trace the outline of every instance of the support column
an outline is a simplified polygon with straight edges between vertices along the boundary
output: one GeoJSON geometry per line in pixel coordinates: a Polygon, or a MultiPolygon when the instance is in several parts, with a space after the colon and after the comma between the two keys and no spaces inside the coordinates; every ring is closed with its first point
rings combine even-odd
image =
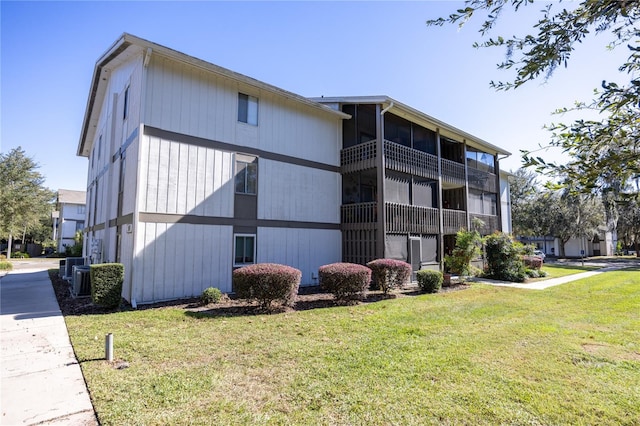
{"type": "Polygon", "coordinates": [[[467,226],[467,230],[470,232],[471,228],[469,198],[469,179],[468,175],[467,152],[467,145],[465,139],[463,142],[463,157],[465,176],[465,201],[467,206],[466,211],[467,226]]]}
{"type": "Polygon", "coordinates": [[[438,158],[438,201],[439,223],[438,248],[438,260],[440,264],[440,270],[444,272],[444,235],[443,212],[443,190],[442,185],[443,181],[442,176],[442,163],[440,135],[439,128],[436,132],[437,160],[438,158]]]}
{"type": "Polygon", "coordinates": [[[376,159],[377,181],[377,216],[376,239],[376,258],[385,258],[386,217],[385,204],[385,166],[384,143],[384,117],[381,112],[382,109],[380,104],[376,104],[376,150],[377,154],[376,159]]]}

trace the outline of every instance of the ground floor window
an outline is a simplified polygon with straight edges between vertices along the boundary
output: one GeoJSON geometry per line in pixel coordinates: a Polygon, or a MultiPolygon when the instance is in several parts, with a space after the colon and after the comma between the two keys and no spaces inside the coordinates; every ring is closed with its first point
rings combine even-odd
{"type": "Polygon", "coordinates": [[[234,237],[234,266],[241,266],[255,263],[255,235],[251,234],[236,234],[234,237]]]}

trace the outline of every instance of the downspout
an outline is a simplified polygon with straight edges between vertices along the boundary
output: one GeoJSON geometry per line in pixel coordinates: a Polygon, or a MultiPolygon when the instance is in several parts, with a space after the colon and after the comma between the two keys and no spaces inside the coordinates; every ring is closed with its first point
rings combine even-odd
{"type": "Polygon", "coordinates": [[[135,200],[132,224],[132,256],[130,270],[130,301],[133,308],[137,309],[137,302],[135,296],[135,285],[134,272],[137,254],[137,240],[139,220],[139,200],[141,176],[141,152],[143,148],[144,132],[144,122],[146,89],[147,73],[148,66],[150,62],[152,54],[152,49],[148,48],[144,55],[143,64],[140,80],[140,100],[138,142],[138,153],[136,161],[136,171],[135,200]]]}

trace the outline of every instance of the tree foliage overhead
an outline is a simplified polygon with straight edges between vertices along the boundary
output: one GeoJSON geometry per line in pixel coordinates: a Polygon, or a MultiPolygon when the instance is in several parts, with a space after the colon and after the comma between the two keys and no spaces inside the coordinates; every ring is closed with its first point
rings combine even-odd
{"type": "MultiPolygon", "coordinates": [[[[572,158],[567,164],[557,164],[523,151],[524,165],[536,167],[538,171],[567,177],[580,191],[601,192],[617,182],[626,182],[640,177],[640,136],[638,127],[640,114],[640,29],[637,22],[640,17],[640,2],[629,0],[583,0],[579,3],[550,3],[541,11],[532,33],[523,36],[489,37],[504,9],[512,9],[517,11],[526,6],[532,7],[533,0],[466,0],[465,7],[446,17],[427,21],[428,26],[454,24],[462,26],[477,14],[485,14],[479,31],[482,41],[476,43],[475,47],[500,47],[506,49],[506,59],[497,65],[500,70],[515,70],[515,78],[511,81],[492,81],[491,85],[498,90],[516,89],[527,82],[541,77],[547,79],[558,66],[566,66],[576,45],[593,34],[604,33],[611,35],[610,49],[622,46],[630,51],[626,63],[620,64],[619,70],[626,75],[624,84],[602,81],[592,100],[575,104],[570,110],[599,112],[602,120],[578,120],[569,124],[553,124],[549,127],[552,133],[550,145],[561,149],[572,158]],[[568,4],[572,9],[564,8],[568,4]]],[[[570,109],[564,108],[556,111],[562,113],[570,109]]]]}
{"type": "Polygon", "coordinates": [[[12,150],[7,154],[0,154],[0,237],[8,239],[11,246],[11,241],[15,236],[23,234],[41,226],[41,220],[51,213],[51,203],[55,194],[44,186],[44,177],[37,171],[38,165],[34,160],[27,156],[23,148],[19,147],[12,150]]]}

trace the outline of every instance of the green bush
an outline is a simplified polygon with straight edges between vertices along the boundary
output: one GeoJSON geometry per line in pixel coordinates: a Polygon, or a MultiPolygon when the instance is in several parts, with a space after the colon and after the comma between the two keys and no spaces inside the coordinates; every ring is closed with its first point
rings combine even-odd
{"type": "Polygon", "coordinates": [[[485,245],[487,265],[485,276],[489,278],[506,281],[523,282],[526,277],[525,265],[522,259],[522,255],[527,249],[520,243],[515,242],[509,235],[501,232],[496,232],[486,237],[485,238],[485,245]]]}
{"type": "Polygon", "coordinates": [[[284,265],[268,263],[263,263],[246,266],[233,271],[233,282],[234,290],[239,298],[253,300],[257,300],[263,308],[269,309],[274,301],[278,302],[284,306],[294,306],[302,274],[298,269],[284,265]]]}
{"type": "Polygon", "coordinates": [[[437,293],[441,289],[443,282],[443,275],[441,272],[432,270],[419,270],[417,273],[417,279],[419,287],[422,292],[431,293],[437,293]]]}
{"type": "Polygon", "coordinates": [[[20,251],[11,253],[11,257],[15,259],[25,259],[30,258],[30,255],[28,253],[24,252],[18,252],[20,251]]]}
{"type": "Polygon", "coordinates": [[[201,299],[202,303],[207,305],[209,304],[221,302],[220,301],[222,297],[222,293],[219,288],[212,287],[208,287],[202,292],[201,299]]]}
{"type": "Polygon", "coordinates": [[[319,281],[322,289],[333,294],[336,299],[342,301],[362,300],[366,297],[366,292],[371,280],[371,270],[365,266],[351,263],[335,263],[319,267],[319,281]]]}
{"type": "Polygon", "coordinates": [[[480,245],[482,240],[479,233],[475,231],[459,230],[456,235],[456,243],[451,255],[447,255],[444,259],[445,263],[445,267],[447,271],[458,275],[462,277],[473,275],[474,271],[471,264],[472,261],[481,255],[480,245]]]}
{"type": "Polygon", "coordinates": [[[412,271],[411,265],[403,261],[391,259],[377,259],[366,264],[372,271],[372,277],[377,284],[382,290],[384,294],[387,294],[390,289],[397,288],[402,288],[407,281],[408,281],[412,271]]]}
{"type": "Polygon", "coordinates": [[[97,305],[109,308],[115,308],[119,306],[121,302],[122,287],[124,279],[124,265],[119,263],[106,263],[91,265],[90,270],[91,292],[92,302],[97,305]]]}
{"type": "Polygon", "coordinates": [[[12,264],[10,262],[2,260],[0,260],[0,270],[12,270],[13,268],[12,264]]]}

